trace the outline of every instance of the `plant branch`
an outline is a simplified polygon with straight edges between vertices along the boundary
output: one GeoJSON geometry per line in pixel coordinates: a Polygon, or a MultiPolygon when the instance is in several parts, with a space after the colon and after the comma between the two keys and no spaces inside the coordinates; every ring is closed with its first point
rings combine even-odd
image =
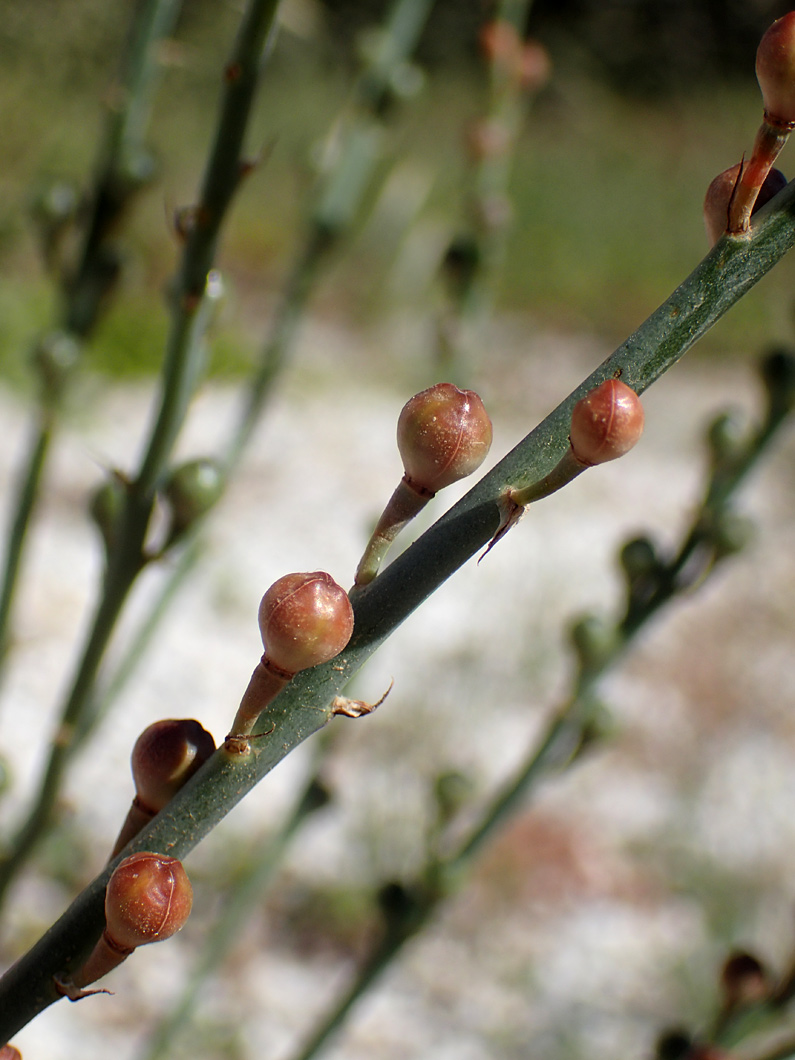
{"type": "Polygon", "coordinates": [[[101,161],[91,198],[91,211],[86,222],[83,242],[74,271],[61,276],[62,304],[59,323],[50,341],[74,343],[68,362],[37,365],[43,380],[37,420],[17,484],[0,590],[0,669],[9,647],[11,616],[27,535],[39,495],[60,406],[79,351],[79,344],[93,331],[117,272],[115,260],[106,243],[134,194],[148,180],[149,168],[141,162],[145,158],[144,139],[160,70],[155,46],[171,32],[183,0],[139,0],[132,22],[115,101],[110,109],[101,161]]]}
{"type": "Polygon", "coordinates": [[[97,717],[94,696],[98,671],[117,619],[138,576],[148,561],[145,542],[156,489],[165,471],[203,365],[205,330],[219,284],[210,271],[222,221],[241,179],[244,134],[258,80],[266,41],[274,24],[278,0],[249,0],[225,74],[225,86],[215,140],[208,162],[194,228],[189,232],[175,286],[172,323],[163,371],[159,408],[138,473],[127,485],[115,543],[109,554],[105,581],[86,638],[36,798],[0,865],[0,901],[50,823],[67,762],[89,734],[97,717]]]}
{"type": "MultiPolygon", "coordinates": [[[[334,661],[297,674],[268,708],[268,724],[275,726],[271,739],[254,742],[250,755],[233,757],[218,751],[123,853],[146,849],[183,858],[279,761],[332,717],[331,701],[377,648],[433,591],[489,541],[500,524],[499,500],[507,487],[523,486],[549,472],[568,445],[568,427],[573,403],[605,379],[618,374],[637,392],[643,391],[681,358],[686,351],[795,244],[795,186],[790,185],[760,213],[747,241],[724,237],[662,306],[640,328],[456,504],[356,597],[356,626],[350,644],[334,661]]],[[[92,882],[47,934],[0,980],[0,1041],[6,1040],[57,998],[52,977],[63,976],[89,950],[101,928],[103,895],[108,876],[108,868],[92,882]]]]}

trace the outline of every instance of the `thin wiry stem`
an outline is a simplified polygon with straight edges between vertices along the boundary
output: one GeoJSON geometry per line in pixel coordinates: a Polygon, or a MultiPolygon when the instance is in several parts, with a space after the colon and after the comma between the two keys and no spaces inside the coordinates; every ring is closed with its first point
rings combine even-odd
{"type": "Polygon", "coordinates": [[[128,482],[113,548],[109,551],[106,575],[37,793],[0,866],[0,900],[49,826],[68,761],[90,733],[96,718],[95,691],[98,672],[116,623],[132,587],[148,560],[145,542],[156,489],[168,466],[171,454],[204,362],[205,331],[218,286],[210,272],[223,220],[244,172],[243,153],[244,137],[269,35],[274,27],[278,0],[249,0],[225,74],[225,84],[215,138],[208,160],[194,226],[188,235],[174,288],[172,323],[163,371],[159,405],[138,473],[128,482]]]}

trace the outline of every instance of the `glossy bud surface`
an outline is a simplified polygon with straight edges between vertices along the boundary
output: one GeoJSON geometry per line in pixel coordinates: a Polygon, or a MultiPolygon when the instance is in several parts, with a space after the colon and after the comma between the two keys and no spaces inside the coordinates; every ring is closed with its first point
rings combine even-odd
{"type": "Polygon", "coordinates": [[[756,55],[756,74],[762,93],[767,120],[772,124],[788,125],[795,122],[795,11],[791,11],[771,25],[761,39],[756,55]]]}
{"type": "Polygon", "coordinates": [[[290,675],[332,659],[347,645],[353,629],[353,612],[346,592],[326,572],[312,572],[286,575],[273,584],[263,596],[259,609],[259,624],[267,659],[278,668],[290,675]]]}
{"type": "Polygon", "coordinates": [[[203,728],[199,722],[192,719],[166,719],[154,723],[141,733],[134,746],[131,758],[132,771],[138,799],[149,810],[156,813],[169,803],[173,796],[211,755],[216,748],[212,735],[203,728]]]}
{"type": "Polygon", "coordinates": [[[492,439],[492,424],[479,396],[472,391],[462,390],[450,383],[440,383],[411,397],[404,407],[398,420],[397,441],[407,478],[416,487],[433,493],[473,473],[481,464],[488,453],[492,439]]]}
{"type": "Polygon", "coordinates": [[[618,379],[608,379],[589,393],[576,404],[572,413],[570,435],[571,449],[576,459],[587,467],[619,458],[633,448],[642,434],[644,423],[644,411],[637,394],[629,387],[618,379]]]}
{"type": "Polygon", "coordinates": [[[174,858],[154,853],[143,852],[132,855],[121,862],[109,880],[105,899],[106,933],[114,945],[132,950],[141,945],[166,939],[182,929],[192,908],[192,887],[181,862],[174,858]]]}

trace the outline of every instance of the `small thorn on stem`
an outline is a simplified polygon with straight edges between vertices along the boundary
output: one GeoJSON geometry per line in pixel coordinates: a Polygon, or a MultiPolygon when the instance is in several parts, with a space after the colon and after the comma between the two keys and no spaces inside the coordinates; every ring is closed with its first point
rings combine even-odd
{"type": "Polygon", "coordinates": [[[54,977],[53,982],[59,994],[66,998],[71,1002],[75,1002],[87,997],[97,994],[107,994],[113,996],[114,992],[107,989],[101,988],[87,989],[76,986],[70,981],[54,977]]]}
{"type": "Polygon", "coordinates": [[[235,733],[231,733],[226,736],[224,742],[223,747],[226,752],[233,755],[241,755],[250,753],[250,740],[261,739],[270,735],[275,731],[276,726],[275,723],[268,730],[257,733],[247,734],[235,733]]]}
{"type": "Polygon", "coordinates": [[[383,695],[373,704],[338,696],[332,700],[332,716],[339,715],[355,719],[373,712],[383,703],[390,693],[394,685],[394,679],[392,679],[389,686],[383,695]]]}

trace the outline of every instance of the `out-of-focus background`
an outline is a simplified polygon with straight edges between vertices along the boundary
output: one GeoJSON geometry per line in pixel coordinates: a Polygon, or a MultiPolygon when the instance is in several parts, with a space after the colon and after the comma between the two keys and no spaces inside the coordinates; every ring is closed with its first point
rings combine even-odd
{"type": "MultiPolygon", "coordinates": [[[[616,735],[566,776],[550,781],[486,854],[471,880],[357,1009],[328,1057],[595,1060],[652,1053],[657,1034],[669,1026],[699,1027],[716,1007],[717,971],[732,947],[749,947],[781,971],[795,952],[792,605],[793,437],[790,431],[741,498],[758,527],[753,544],[703,588],[662,615],[603,689],[616,735]]],[[[478,567],[472,562],[399,630],[356,681],[355,694],[375,700],[394,677],[395,687],[380,712],[359,722],[336,720],[324,775],[334,798],[297,837],[274,884],[208,990],[173,1055],[287,1060],[350,975],[373,935],[375,889],[419,866],[434,778],[449,768],[469,774],[478,801],[510,774],[568,687],[567,623],[580,612],[617,613],[622,592],[614,555],[626,537],[644,530],[673,547],[698,499],[704,473],[703,428],[728,403],[753,416],[761,403],[753,363],[766,346],[793,341],[793,261],[785,260],[644,398],[648,428],[639,449],[617,464],[594,470],[530,514],[478,567]]],[[[486,4],[439,2],[415,58],[425,77],[418,96],[388,114],[384,171],[350,239],[319,286],[299,342],[230,493],[210,522],[204,558],[117,708],[77,763],[65,797],[66,827],[16,889],[0,942],[4,963],[26,949],[100,867],[133,793],[126,763],[137,733],[158,716],[196,716],[221,739],[260,649],[255,617],[260,593],[283,572],[323,568],[348,585],[371,525],[401,472],[394,444],[395,418],[406,399],[438,376],[432,339],[440,305],[439,260],[467,214],[466,131],[486,107],[488,85],[477,43],[486,4]]],[[[660,303],[706,252],[700,205],[710,179],[749,151],[762,111],[752,63],[760,33],[787,5],[767,3],[549,3],[534,4],[528,32],[548,50],[553,70],[524,117],[509,190],[513,219],[492,322],[467,372],[495,421],[494,463],[660,303]]],[[[13,783],[0,804],[0,825],[10,830],[30,794],[101,570],[100,547],[84,506],[106,467],[133,465],[150,416],[151,390],[168,325],[163,294],[179,253],[170,218],[194,197],[214,117],[220,72],[239,18],[239,5],[207,0],[187,4],[170,47],[150,138],[162,172],[126,222],[124,284],[86,353],[86,368],[69,405],[27,565],[14,656],[0,702],[0,743],[13,783]]],[[[0,484],[4,516],[26,432],[30,342],[53,317],[54,300],[27,217],[40,188],[55,178],[87,183],[128,12],[95,0],[29,4],[0,1],[0,424],[0,484]]],[[[179,446],[185,457],[211,453],[236,413],[238,391],[262,343],[300,234],[324,139],[349,95],[365,30],[384,15],[383,3],[288,1],[249,141],[263,162],[242,187],[220,254],[229,293],[215,326],[210,373],[179,446]]],[[[24,1057],[143,1057],[147,1032],[175,996],[241,862],[275,829],[311,762],[311,745],[284,762],[188,860],[197,913],[177,941],[136,954],[108,983],[116,995],[52,1007],[17,1038],[24,1057]]],[[[416,532],[464,490],[439,496],[416,532]]],[[[132,606],[142,616],[154,587],[147,578],[132,606]]]]}

